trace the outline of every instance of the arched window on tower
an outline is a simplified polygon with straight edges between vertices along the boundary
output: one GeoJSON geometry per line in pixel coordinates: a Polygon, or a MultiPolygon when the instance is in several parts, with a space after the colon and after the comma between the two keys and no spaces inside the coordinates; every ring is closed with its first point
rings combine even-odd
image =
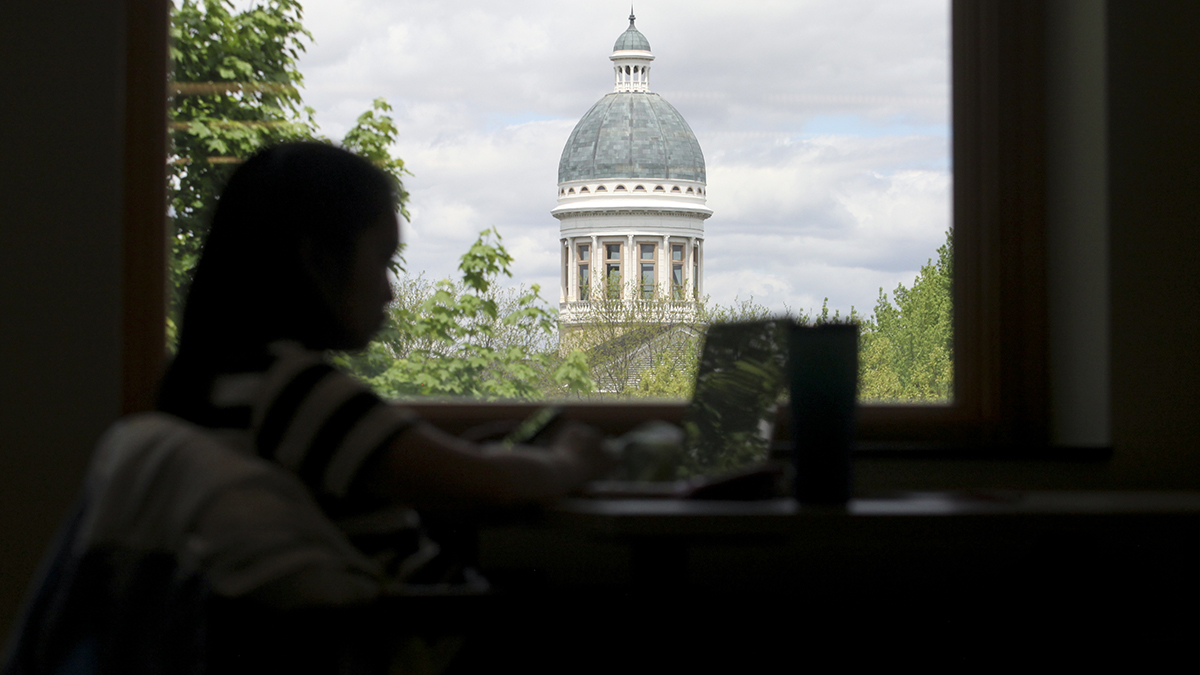
{"type": "Polygon", "coordinates": [[[605,243],[605,294],[610,299],[618,299],[622,297],[623,284],[622,271],[622,243],[605,243]]]}
{"type": "Polygon", "coordinates": [[[574,188],[570,188],[568,191],[568,195],[574,195],[575,193],[575,192],[574,188]]]}
{"type": "Polygon", "coordinates": [[[661,193],[665,192],[664,186],[660,185],[656,185],[653,191],[653,192],[657,193],[661,193]]]}
{"type": "Polygon", "coordinates": [[[634,192],[646,192],[646,189],[644,185],[638,185],[634,188],[634,192]]]}
{"type": "Polygon", "coordinates": [[[580,188],[580,194],[589,194],[590,192],[588,187],[584,186],[580,188]]]}
{"type": "Polygon", "coordinates": [[[596,192],[599,193],[603,192],[607,192],[607,188],[605,186],[601,185],[596,188],[596,192]]]}
{"type": "Polygon", "coordinates": [[[681,189],[677,186],[673,186],[671,190],[672,193],[681,193],[681,189]]]}
{"type": "Polygon", "coordinates": [[[684,245],[680,244],[671,244],[671,296],[673,300],[678,301],[684,300],[684,245]]]}
{"type": "Polygon", "coordinates": [[[619,184],[614,188],[614,192],[627,192],[626,188],[623,184],[619,184]]]}
{"type": "Polygon", "coordinates": [[[654,300],[657,280],[656,267],[656,246],[652,243],[639,243],[640,297],[644,300],[654,300]]]}
{"type": "Polygon", "coordinates": [[[578,301],[585,301],[590,299],[590,284],[591,278],[590,271],[591,251],[590,244],[580,244],[577,249],[578,278],[577,282],[578,288],[578,301]]]}

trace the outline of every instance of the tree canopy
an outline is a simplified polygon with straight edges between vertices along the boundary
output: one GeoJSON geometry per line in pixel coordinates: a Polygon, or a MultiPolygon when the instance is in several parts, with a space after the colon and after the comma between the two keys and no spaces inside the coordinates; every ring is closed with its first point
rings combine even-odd
{"type": "Polygon", "coordinates": [[[537,285],[527,288],[501,288],[497,282],[502,277],[510,277],[512,260],[495,230],[484,230],[460,260],[460,280],[427,281],[422,275],[402,278],[396,286],[398,292],[380,335],[362,353],[337,355],[334,361],[372,386],[382,397],[407,398],[418,396],[461,396],[477,398],[534,398],[557,397],[590,392],[594,386],[582,351],[559,352],[556,338],[556,316],[546,307],[537,285]]]}
{"type": "Polygon", "coordinates": [[[948,402],[953,394],[953,320],[952,279],[953,243],[952,232],[947,232],[946,242],[937,249],[937,261],[931,259],[921,268],[910,289],[901,284],[893,291],[894,304],[881,289],[872,318],[861,323],[860,350],[860,398],[866,400],[897,402],[948,402]]]}
{"type": "MultiPolygon", "coordinates": [[[[171,141],[168,162],[169,215],[173,226],[169,264],[169,335],[174,333],[191,278],[208,232],[218,195],[237,165],[262,148],[276,143],[305,140],[331,142],[320,134],[312,109],[304,106],[300,93],[303,80],[296,61],[312,37],[302,24],[303,10],[298,0],[265,0],[243,11],[235,11],[231,0],[175,0],[172,5],[170,34],[172,74],[168,112],[171,141]]],[[[406,173],[403,161],[389,154],[397,133],[386,100],[377,98],[340,143],[343,147],[379,165],[392,178],[402,209],[407,197],[401,178],[406,173]]]]}

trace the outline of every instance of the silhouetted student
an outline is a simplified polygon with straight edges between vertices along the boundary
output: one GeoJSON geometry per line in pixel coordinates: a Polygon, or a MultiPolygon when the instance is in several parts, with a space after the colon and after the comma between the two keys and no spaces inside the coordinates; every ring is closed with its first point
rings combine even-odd
{"type": "Polygon", "coordinates": [[[259,153],[237,169],[221,197],[186,303],[178,352],[160,388],[159,412],[130,416],[113,426],[94,455],[80,498],[47,556],[0,669],[5,675],[72,672],[385,672],[394,635],[370,614],[388,582],[386,569],[354,547],[330,519],[389,504],[418,507],[482,508],[554,500],[604,472],[611,464],[594,430],[567,425],[548,448],[493,454],[438,430],[325,363],[322,351],[364,348],[381,325],[392,296],[387,270],[398,245],[397,201],[389,178],[367,161],[329,145],[285,144],[259,153]]]}
{"type": "MultiPolygon", "coordinates": [[[[393,297],[387,271],[398,246],[397,199],[388,176],[363,159],[330,145],[297,142],[265,150],[238,167],[221,196],[184,310],[178,352],[161,386],[158,409],[215,432],[230,445],[279,465],[301,479],[326,515],[339,519],[389,504],[423,508],[485,508],[556,500],[606,471],[612,465],[593,429],[566,424],[549,448],[493,453],[440,431],[407,410],[384,401],[364,385],[324,362],[322,351],[363,349],[381,326],[393,297]]],[[[263,602],[218,603],[213,606],[227,614],[208,621],[210,630],[238,636],[213,643],[227,654],[249,649],[263,659],[291,653],[301,662],[319,653],[326,626],[347,631],[345,621],[283,620],[269,608],[290,605],[288,596],[312,593],[311,583],[293,575],[271,586],[266,620],[245,614],[263,602]],[[280,636],[269,641],[257,638],[262,626],[279,626],[280,636]]]]}
{"type": "Polygon", "coordinates": [[[323,362],[321,351],[364,348],[381,325],[392,296],[387,267],[398,247],[397,201],[389,178],[370,163],[344,150],[316,143],[295,143],[264,150],[238,168],[221,196],[184,310],[178,353],[160,390],[159,409],[211,429],[229,431],[231,441],[251,444],[254,452],[298,474],[330,515],[340,515],[383,501],[419,507],[480,507],[555,500],[610,467],[597,434],[583,426],[566,426],[547,451],[487,454],[480,447],[445,434],[404,409],[385,402],[360,383],[323,362]]]}

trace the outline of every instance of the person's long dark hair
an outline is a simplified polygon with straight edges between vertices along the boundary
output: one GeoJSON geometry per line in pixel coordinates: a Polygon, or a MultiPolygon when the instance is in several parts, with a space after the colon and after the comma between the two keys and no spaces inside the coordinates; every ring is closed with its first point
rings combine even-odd
{"type": "Polygon", "coordinates": [[[159,391],[158,408],[192,419],[205,407],[213,375],[238,370],[262,356],[269,342],[290,338],[316,350],[343,347],[344,330],[311,275],[311,265],[305,264],[305,246],[328,262],[334,283],[343,283],[353,259],[358,235],[397,210],[396,194],[388,176],[365,160],[337,147],[316,143],[292,143],[273,147],[255,155],[238,168],[221,194],[184,308],[178,350],[159,391]]]}

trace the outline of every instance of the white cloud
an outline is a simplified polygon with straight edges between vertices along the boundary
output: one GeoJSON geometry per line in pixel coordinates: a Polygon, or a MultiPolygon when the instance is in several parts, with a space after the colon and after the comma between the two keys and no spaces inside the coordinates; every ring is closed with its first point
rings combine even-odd
{"type": "MultiPolygon", "coordinates": [[[[948,112],[948,1],[824,0],[727,3],[722,0],[659,0],[638,8],[638,25],[654,47],[651,85],[677,107],[695,130],[708,161],[709,205],[716,213],[706,224],[706,290],[720,303],[750,296],[774,308],[817,309],[825,296],[836,309],[870,311],[879,289],[909,282],[942,241],[949,225],[948,112]]],[[[462,252],[481,228],[498,227],[516,261],[514,282],[542,283],[544,297],[558,298],[558,223],[547,213],[554,206],[557,159],[575,121],[611,87],[608,53],[625,26],[628,6],[623,0],[487,2],[470,1],[306,0],[305,23],[316,39],[299,65],[306,78],[305,98],[328,136],[338,139],[376,96],[389,99],[400,132],[395,151],[409,165],[412,221],[406,228],[408,267],[438,276],[452,275],[462,252]]]]}

